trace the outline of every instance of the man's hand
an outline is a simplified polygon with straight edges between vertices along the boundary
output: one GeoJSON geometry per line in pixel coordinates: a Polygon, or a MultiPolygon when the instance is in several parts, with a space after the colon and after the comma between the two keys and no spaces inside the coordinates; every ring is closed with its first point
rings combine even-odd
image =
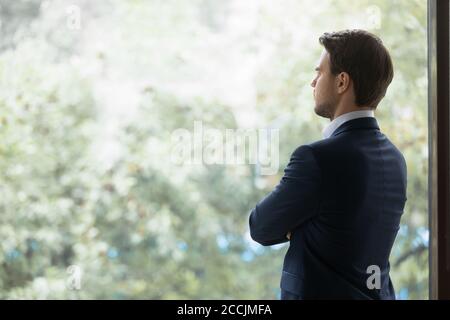
{"type": "Polygon", "coordinates": [[[288,240],[289,239],[290,241],[291,236],[291,232],[288,232],[286,236],[288,240]]]}

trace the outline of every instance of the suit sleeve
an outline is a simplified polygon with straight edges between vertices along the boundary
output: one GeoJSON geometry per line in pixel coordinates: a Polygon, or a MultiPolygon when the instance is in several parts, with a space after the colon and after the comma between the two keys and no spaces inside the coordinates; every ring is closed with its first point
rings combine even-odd
{"type": "Polygon", "coordinates": [[[292,155],[281,180],[274,190],[258,203],[255,208],[251,211],[249,219],[250,234],[253,240],[265,246],[287,242],[286,234],[291,231],[316,214],[318,210],[321,180],[321,173],[315,158],[311,147],[305,145],[296,149],[292,155]]]}

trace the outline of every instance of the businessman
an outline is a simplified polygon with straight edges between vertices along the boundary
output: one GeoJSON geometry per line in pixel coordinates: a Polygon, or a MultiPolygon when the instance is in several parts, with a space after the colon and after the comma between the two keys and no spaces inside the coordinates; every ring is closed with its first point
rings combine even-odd
{"type": "Polygon", "coordinates": [[[401,153],[380,130],[374,112],[393,78],[393,66],[389,53],[379,38],[365,30],[347,30],[322,34],[319,40],[323,50],[312,84],[316,114],[331,120],[323,133],[323,139],[297,148],[292,155],[281,180],[272,192],[259,202],[251,212],[249,220],[251,238],[265,246],[291,241],[284,260],[280,284],[282,300],[287,299],[395,299],[395,293],[389,274],[390,270],[389,257],[399,226],[406,201],[407,171],[405,160],[401,153]]]}

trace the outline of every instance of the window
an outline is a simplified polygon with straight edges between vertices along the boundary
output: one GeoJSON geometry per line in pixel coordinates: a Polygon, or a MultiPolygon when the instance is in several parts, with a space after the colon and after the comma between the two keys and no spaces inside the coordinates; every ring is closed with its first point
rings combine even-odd
{"type": "MultiPolygon", "coordinates": [[[[442,42],[432,40],[448,37],[442,11],[436,8],[439,1],[431,1],[428,12],[426,1],[356,0],[334,1],[237,1],[204,0],[184,1],[54,1],[19,0],[0,2],[0,74],[0,209],[1,215],[0,298],[42,298],[255,299],[278,299],[280,272],[287,245],[264,248],[253,242],[248,235],[248,213],[252,206],[278,182],[291,153],[297,146],[319,139],[327,121],[314,115],[310,84],[321,49],[317,39],[323,32],[357,27],[367,29],[379,35],[391,52],[396,76],[376,114],[382,129],[404,154],[408,164],[408,200],[399,233],[391,255],[391,275],[399,299],[425,299],[429,298],[428,157],[428,83],[445,84],[440,65],[448,70],[442,42]],[[201,129],[216,136],[248,129],[245,141],[251,141],[253,132],[274,137],[279,132],[279,161],[269,161],[266,168],[253,164],[246,155],[240,163],[195,162],[199,146],[196,131],[201,129]],[[173,159],[174,132],[191,138],[188,161],[173,159]],[[431,60],[427,61],[427,38],[431,44],[431,60]],[[427,29],[427,11],[431,18],[427,29]],[[263,174],[275,166],[278,170],[263,174]],[[432,73],[428,79],[428,62],[432,73]]],[[[448,149],[431,138],[431,151],[444,150],[430,160],[431,166],[439,164],[430,181],[431,191],[438,180],[444,186],[431,195],[432,223],[446,222],[448,182],[441,179],[440,171],[448,178],[448,149]]],[[[444,110],[431,108],[431,133],[448,135],[448,115],[444,110]]],[[[449,245],[438,248],[439,261],[431,264],[444,279],[450,279],[443,263],[449,245]]],[[[445,87],[432,87],[430,105],[445,105],[445,87]]],[[[435,239],[440,243],[445,235],[440,233],[435,239]]]]}

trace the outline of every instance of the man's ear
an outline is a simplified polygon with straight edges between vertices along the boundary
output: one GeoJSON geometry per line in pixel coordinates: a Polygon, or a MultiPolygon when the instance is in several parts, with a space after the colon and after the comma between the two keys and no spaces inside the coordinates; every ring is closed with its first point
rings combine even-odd
{"type": "Polygon", "coordinates": [[[349,74],[345,72],[340,72],[336,77],[336,82],[337,92],[340,94],[344,93],[349,87],[350,85],[350,78],[349,74]]]}

